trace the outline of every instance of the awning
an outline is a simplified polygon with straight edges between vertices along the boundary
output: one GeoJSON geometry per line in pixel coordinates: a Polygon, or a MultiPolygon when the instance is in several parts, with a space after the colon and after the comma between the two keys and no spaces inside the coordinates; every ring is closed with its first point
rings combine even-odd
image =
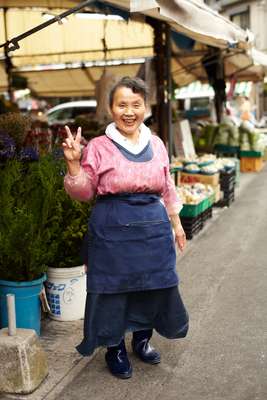
{"type": "MultiPolygon", "coordinates": [[[[93,67],[89,68],[70,68],[58,70],[34,71],[30,71],[21,73],[19,74],[27,78],[29,87],[33,91],[41,97],[79,97],[83,96],[86,97],[95,96],[95,87],[96,83],[100,78],[104,70],[104,67],[93,67]]],[[[138,64],[124,64],[126,65],[111,66],[107,69],[110,73],[116,76],[136,76],[140,65],[138,64]]]]}
{"type": "Polygon", "coordinates": [[[8,8],[36,7],[40,7],[52,9],[53,8],[63,8],[65,9],[77,5],[77,1],[73,0],[21,0],[0,0],[0,6],[1,8],[5,7],[8,8]]]}
{"type": "MultiPolygon", "coordinates": [[[[175,31],[182,33],[202,43],[221,48],[234,47],[248,48],[248,42],[252,39],[251,35],[234,24],[226,18],[222,16],[199,0],[112,0],[110,1],[103,1],[99,3],[109,4],[131,12],[137,12],[162,20],[167,21],[175,31]]],[[[69,0],[46,0],[26,1],[20,0],[16,1],[12,0],[0,0],[0,7],[42,7],[51,8],[64,7],[69,8],[79,3],[79,1],[69,0]]]]}
{"type": "Polygon", "coordinates": [[[8,86],[7,79],[7,75],[6,75],[4,63],[0,60],[0,93],[6,91],[7,89],[7,84],[8,86]]]}
{"type": "Polygon", "coordinates": [[[175,31],[182,33],[202,43],[212,46],[222,48],[235,47],[244,48],[248,48],[248,41],[253,38],[245,31],[209,7],[199,0],[150,0],[130,0],[130,12],[141,12],[146,15],[159,19],[167,21],[175,31]]]}
{"type": "MultiPolygon", "coordinates": [[[[238,81],[254,81],[254,82],[262,80],[267,70],[267,55],[257,50],[253,49],[250,51],[227,49],[229,50],[222,50],[222,56],[224,64],[226,81],[234,78],[238,81]]],[[[207,82],[207,74],[202,64],[202,60],[206,52],[205,46],[196,43],[191,52],[186,52],[180,49],[175,46],[173,50],[175,55],[172,62],[172,72],[174,80],[178,86],[184,86],[196,80],[199,80],[203,82],[207,82]]]]}
{"type": "MultiPolygon", "coordinates": [[[[56,24],[51,25],[43,30],[24,39],[20,43],[20,49],[11,53],[13,63],[15,67],[43,64],[51,64],[70,63],[88,61],[113,60],[145,57],[149,57],[153,55],[153,29],[147,24],[135,21],[113,20],[107,20],[99,19],[95,20],[80,18],[82,15],[71,15],[62,25],[56,24]]],[[[33,10],[27,9],[9,9],[6,14],[6,19],[8,38],[10,39],[44,22],[49,16],[49,11],[45,13],[41,10],[37,9],[33,10]]],[[[0,43],[5,42],[3,25],[4,27],[3,11],[0,10],[0,43]]],[[[61,12],[56,9],[50,12],[51,13],[57,15],[61,12]]],[[[0,50],[0,58],[3,54],[3,47],[0,50]]]]}

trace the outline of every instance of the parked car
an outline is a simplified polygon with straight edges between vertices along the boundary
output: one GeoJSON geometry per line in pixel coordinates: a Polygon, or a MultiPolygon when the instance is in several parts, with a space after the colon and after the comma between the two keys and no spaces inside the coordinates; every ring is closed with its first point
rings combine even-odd
{"type": "Polygon", "coordinates": [[[83,115],[83,116],[88,115],[95,114],[97,102],[94,100],[83,100],[81,101],[74,101],[60,104],[50,109],[46,114],[47,120],[49,125],[62,125],[69,124],[73,123],[76,117],[83,115]]]}

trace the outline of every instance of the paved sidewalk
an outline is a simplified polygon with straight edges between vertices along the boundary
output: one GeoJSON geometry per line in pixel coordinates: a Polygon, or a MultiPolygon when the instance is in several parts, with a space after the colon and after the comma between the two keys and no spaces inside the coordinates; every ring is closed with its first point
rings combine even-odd
{"type": "MultiPolygon", "coordinates": [[[[75,351],[75,345],[79,343],[82,337],[82,331],[83,321],[67,322],[58,322],[45,318],[42,322],[42,332],[40,340],[47,354],[49,367],[49,375],[36,391],[29,395],[0,395],[0,400],[9,400],[13,399],[20,400],[55,400],[63,397],[60,394],[84,369],[98,353],[97,351],[92,358],[83,358],[75,351]]],[[[207,223],[205,227],[193,240],[188,242],[187,248],[184,254],[178,256],[178,262],[187,255],[209,229],[216,224],[216,220],[222,216],[227,209],[214,208],[214,217],[207,223]]],[[[259,174],[241,174],[240,184],[236,191],[236,198],[244,194],[249,185],[259,174]]],[[[98,372],[96,370],[94,374],[97,377],[98,372]]],[[[257,400],[252,397],[247,400],[257,400]]],[[[157,340],[162,340],[157,337],[157,340]]]]}

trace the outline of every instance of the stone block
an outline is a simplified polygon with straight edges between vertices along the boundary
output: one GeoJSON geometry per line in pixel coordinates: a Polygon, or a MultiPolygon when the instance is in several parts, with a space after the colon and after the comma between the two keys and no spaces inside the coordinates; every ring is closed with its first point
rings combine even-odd
{"type": "Polygon", "coordinates": [[[46,355],[40,344],[39,339],[34,330],[26,329],[17,329],[17,334],[14,336],[8,336],[8,328],[0,329],[0,392],[8,393],[27,394],[33,392],[38,387],[48,374],[48,369],[46,355]]]}

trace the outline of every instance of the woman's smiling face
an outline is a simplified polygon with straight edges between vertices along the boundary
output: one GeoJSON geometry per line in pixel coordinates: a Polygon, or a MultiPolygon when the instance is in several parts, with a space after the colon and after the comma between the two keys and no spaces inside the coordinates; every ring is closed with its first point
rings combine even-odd
{"type": "Polygon", "coordinates": [[[141,94],[132,92],[132,89],[125,87],[118,87],[115,91],[112,104],[111,109],[112,116],[118,130],[125,136],[132,137],[139,132],[138,130],[140,126],[144,119],[146,111],[146,107],[144,99],[141,94]]]}

